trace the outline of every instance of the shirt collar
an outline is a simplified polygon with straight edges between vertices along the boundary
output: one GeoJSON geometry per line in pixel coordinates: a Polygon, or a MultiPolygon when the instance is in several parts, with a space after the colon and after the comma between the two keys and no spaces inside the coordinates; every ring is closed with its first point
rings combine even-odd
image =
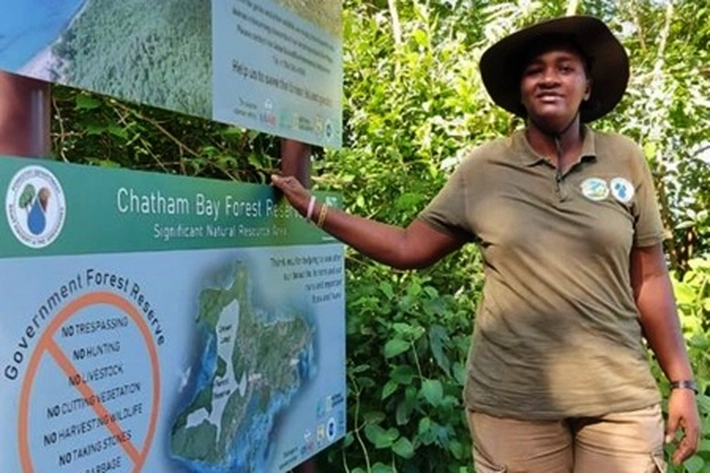
{"type": "MultiPolygon", "coordinates": [[[[537,153],[530,145],[525,134],[525,130],[521,129],[514,132],[511,137],[511,147],[522,163],[527,166],[531,166],[547,160],[544,156],[537,153]]],[[[583,137],[583,141],[581,153],[579,161],[587,157],[596,158],[595,138],[594,131],[584,123],[582,126],[583,137]]]]}

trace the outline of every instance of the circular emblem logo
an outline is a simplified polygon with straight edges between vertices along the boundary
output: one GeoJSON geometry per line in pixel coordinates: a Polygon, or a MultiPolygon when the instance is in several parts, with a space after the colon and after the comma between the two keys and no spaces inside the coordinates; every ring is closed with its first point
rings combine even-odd
{"type": "Polygon", "coordinates": [[[623,203],[628,203],[633,199],[635,192],[633,185],[626,178],[617,177],[610,181],[611,192],[614,197],[619,201],[623,203]]]}
{"type": "Polygon", "coordinates": [[[59,182],[51,172],[40,166],[28,166],[17,172],[10,181],[6,197],[6,215],[12,232],[19,241],[30,248],[42,248],[51,244],[59,235],[63,226],[66,214],[65,195],[59,182]]]}
{"type": "Polygon", "coordinates": [[[610,192],[607,183],[603,179],[597,178],[588,178],[580,184],[582,194],[588,199],[594,201],[601,201],[607,198],[610,192]]]}
{"type": "Polygon", "coordinates": [[[336,424],[335,419],[331,417],[328,421],[327,424],[327,436],[328,440],[332,442],[336,436],[337,432],[337,428],[336,424]]]}

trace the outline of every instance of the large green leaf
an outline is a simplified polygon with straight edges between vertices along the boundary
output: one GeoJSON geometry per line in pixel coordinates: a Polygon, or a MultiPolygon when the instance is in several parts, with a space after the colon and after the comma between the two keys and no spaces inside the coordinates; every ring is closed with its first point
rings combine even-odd
{"type": "Polygon", "coordinates": [[[391,447],[399,436],[399,432],[395,429],[384,430],[381,426],[374,424],[369,424],[364,429],[367,439],[374,444],[376,448],[386,448],[391,447]]]}
{"type": "Polygon", "coordinates": [[[76,107],[75,105],[76,110],[93,110],[98,108],[103,104],[92,96],[87,94],[79,94],[75,96],[76,107]]]}
{"type": "Polygon", "coordinates": [[[450,367],[450,361],[444,352],[445,345],[449,340],[448,334],[445,328],[440,325],[433,325],[428,331],[430,346],[434,360],[441,369],[448,375],[450,367]]]}
{"type": "Polygon", "coordinates": [[[398,455],[404,458],[412,458],[414,455],[414,448],[412,444],[408,439],[404,437],[400,437],[394,444],[391,449],[398,455]]]}
{"type": "Polygon", "coordinates": [[[392,380],[388,380],[384,387],[383,388],[381,398],[383,400],[387,399],[390,396],[396,391],[399,385],[398,383],[392,380]]]}
{"type": "Polygon", "coordinates": [[[363,414],[363,418],[366,423],[377,424],[383,421],[386,417],[385,413],[381,411],[376,411],[368,411],[363,414]]]}
{"type": "Polygon", "coordinates": [[[439,406],[441,404],[443,396],[443,388],[442,383],[438,380],[425,380],[422,384],[421,392],[429,404],[435,407],[439,406]]]}
{"type": "Polygon", "coordinates": [[[385,358],[392,358],[403,353],[408,350],[411,346],[409,342],[404,340],[395,338],[390,340],[386,342],[384,349],[384,354],[385,358]]]}
{"type": "Polygon", "coordinates": [[[684,462],[685,467],[689,473],[696,473],[709,471],[705,467],[706,463],[701,457],[697,456],[693,456],[684,462]]]}
{"type": "Polygon", "coordinates": [[[396,473],[396,471],[392,466],[388,465],[378,462],[379,463],[375,463],[372,467],[371,473],[396,473]]]}
{"type": "Polygon", "coordinates": [[[412,367],[408,365],[400,365],[393,368],[391,372],[391,379],[396,382],[400,384],[407,385],[411,384],[414,377],[415,373],[412,367]]]}

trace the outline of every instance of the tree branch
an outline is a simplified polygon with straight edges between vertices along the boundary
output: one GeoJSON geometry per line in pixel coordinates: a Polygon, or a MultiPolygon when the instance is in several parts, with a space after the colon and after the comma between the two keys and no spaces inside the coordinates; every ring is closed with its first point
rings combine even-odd
{"type": "Polygon", "coordinates": [[[394,41],[397,46],[402,45],[402,34],[400,21],[398,12],[396,4],[396,0],[388,0],[388,4],[391,18],[393,33],[394,41]]]}
{"type": "Polygon", "coordinates": [[[579,2],[579,0],[569,0],[568,7],[567,5],[566,15],[569,16],[575,15],[577,13],[579,2]]]}

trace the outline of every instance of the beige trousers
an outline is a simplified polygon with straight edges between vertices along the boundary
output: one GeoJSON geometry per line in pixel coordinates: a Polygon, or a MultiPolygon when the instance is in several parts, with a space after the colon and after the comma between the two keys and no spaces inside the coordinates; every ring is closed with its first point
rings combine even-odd
{"type": "Polygon", "coordinates": [[[599,418],[584,418],[555,421],[525,421],[490,416],[483,413],[468,411],[468,419],[473,441],[474,462],[477,473],[661,473],[666,471],[663,450],[664,428],[660,406],[656,405],[648,408],[630,412],[610,414],[599,418]]]}

